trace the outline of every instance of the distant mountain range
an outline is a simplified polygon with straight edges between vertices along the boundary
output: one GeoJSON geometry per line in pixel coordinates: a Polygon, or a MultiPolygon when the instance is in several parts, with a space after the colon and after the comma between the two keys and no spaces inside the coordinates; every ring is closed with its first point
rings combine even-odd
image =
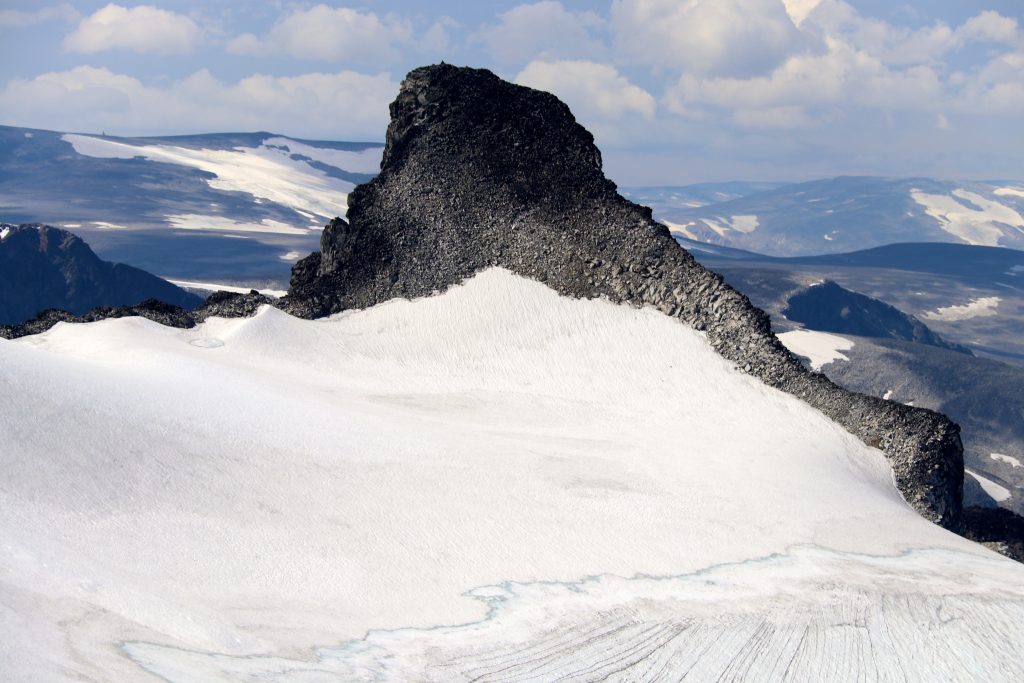
{"type": "Polygon", "coordinates": [[[927,178],[894,179],[873,177],[839,177],[799,183],[782,184],[734,182],[677,187],[625,189],[627,197],[652,207],[656,217],[683,238],[777,256],[797,256],[847,252],[895,243],[932,242],[1024,248],[1024,181],[946,181],[927,178]]]}
{"type": "MultiPolygon", "coordinates": [[[[372,142],[348,142],[296,139],[268,132],[127,138],[0,126],[0,222],[43,223],[72,230],[85,237],[102,258],[133,264],[172,279],[284,289],[292,262],[317,247],[320,231],[330,219],[346,214],[348,192],[378,173],[383,144],[372,142]]],[[[900,242],[941,242],[1024,248],[1024,181],[954,182],[923,178],[840,177],[801,183],[728,182],[672,187],[622,187],[624,196],[647,206],[682,239],[777,256],[804,256],[855,251],[900,242]]]]}
{"type": "Polygon", "coordinates": [[[293,261],[317,247],[321,228],[333,217],[346,214],[348,191],[377,173],[382,147],[379,143],[300,140],[267,133],[235,133],[149,138],[129,138],[75,134],[0,126],[0,221],[11,223],[43,223],[72,230],[86,238],[102,258],[134,264],[167,278],[284,286],[293,261]]]}
{"type": "Polygon", "coordinates": [[[27,225],[17,226],[0,224],[0,326],[17,324],[32,318],[43,309],[53,308],[79,314],[100,306],[130,306],[148,299],[155,299],[188,309],[203,303],[201,298],[147,272],[121,263],[111,263],[101,260],[83,240],[69,232],[42,225],[27,225]]]}

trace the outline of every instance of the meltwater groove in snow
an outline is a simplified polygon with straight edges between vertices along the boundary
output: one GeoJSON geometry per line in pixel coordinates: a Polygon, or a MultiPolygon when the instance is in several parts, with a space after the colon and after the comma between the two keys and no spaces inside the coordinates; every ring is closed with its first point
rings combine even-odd
{"type": "Polygon", "coordinates": [[[562,297],[538,283],[493,268],[442,294],[308,322],[267,307],[252,319],[212,319],[192,330],[169,329],[136,317],[54,327],[45,334],[0,343],[0,392],[20,398],[0,411],[0,617],[9,636],[0,664],[15,679],[31,674],[49,680],[297,680],[338,679],[547,680],[570,674],[578,679],[737,676],[839,680],[857,670],[883,679],[900,669],[924,680],[973,668],[992,680],[1020,678],[1019,658],[1006,651],[1024,638],[1024,567],[923,520],[898,496],[887,460],[797,399],[767,387],[715,353],[702,334],[654,310],[562,297]]]}

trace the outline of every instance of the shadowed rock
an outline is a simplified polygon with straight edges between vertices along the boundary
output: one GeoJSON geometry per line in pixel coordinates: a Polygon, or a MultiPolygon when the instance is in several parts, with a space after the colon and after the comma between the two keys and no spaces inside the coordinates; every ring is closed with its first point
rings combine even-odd
{"type": "Polygon", "coordinates": [[[7,225],[0,226],[4,236],[0,241],[0,324],[14,325],[30,319],[45,309],[55,308],[82,315],[92,308],[136,305],[147,299],[157,299],[182,308],[194,308],[202,303],[202,299],[148,272],[120,263],[102,261],[83,240],[68,231],[40,224],[25,224],[17,226],[7,225]]]}
{"type": "Polygon", "coordinates": [[[59,309],[48,309],[41,312],[33,319],[14,326],[0,326],[0,338],[12,339],[44,332],[60,322],[71,323],[95,322],[106,319],[139,316],[170,327],[186,329],[191,328],[211,317],[234,318],[252,316],[263,304],[272,304],[274,300],[254,290],[244,294],[221,291],[212,293],[203,305],[191,311],[152,298],[133,306],[99,307],[90,310],[79,316],[59,309]]]}
{"type": "Polygon", "coordinates": [[[791,321],[802,323],[808,329],[870,337],[903,340],[950,350],[972,356],[970,349],[943,339],[918,319],[884,302],[844,288],[832,280],[808,287],[790,297],[783,315],[791,321]]]}

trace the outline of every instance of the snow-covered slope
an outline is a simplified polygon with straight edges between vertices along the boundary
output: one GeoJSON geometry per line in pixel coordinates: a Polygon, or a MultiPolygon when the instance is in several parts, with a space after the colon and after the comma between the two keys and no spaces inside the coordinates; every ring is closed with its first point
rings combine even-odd
{"type": "Polygon", "coordinates": [[[1024,671],[1018,648],[1024,633],[1024,567],[924,521],[896,493],[886,459],[805,405],[730,367],[698,333],[661,313],[596,301],[571,300],[505,271],[492,269],[442,295],[306,322],[266,307],[254,319],[212,320],[190,331],[165,328],[137,318],[56,327],[44,335],[0,344],[0,393],[18,398],[0,410],[0,666],[12,679],[179,680],[553,680],[718,678],[1019,680],[1024,671]]]}

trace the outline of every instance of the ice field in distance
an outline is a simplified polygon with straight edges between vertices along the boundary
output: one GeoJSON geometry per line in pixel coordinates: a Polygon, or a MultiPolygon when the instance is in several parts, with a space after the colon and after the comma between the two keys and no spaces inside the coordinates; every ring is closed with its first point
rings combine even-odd
{"type": "Polygon", "coordinates": [[[1020,680],[1024,674],[1024,567],[927,522],[900,499],[886,460],[806,405],[736,370],[690,328],[653,310],[565,298],[536,283],[494,268],[443,294],[306,322],[267,307],[251,319],[213,319],[192,330],[170,329],[136,317],[56,327],[44,334],[0,343],[0,392],[16,397],[0,413],[0,627],[0,668],[13,680],[253,681],[392,680],[662,680],[731,678],[815,680],[1020,680]]]}

